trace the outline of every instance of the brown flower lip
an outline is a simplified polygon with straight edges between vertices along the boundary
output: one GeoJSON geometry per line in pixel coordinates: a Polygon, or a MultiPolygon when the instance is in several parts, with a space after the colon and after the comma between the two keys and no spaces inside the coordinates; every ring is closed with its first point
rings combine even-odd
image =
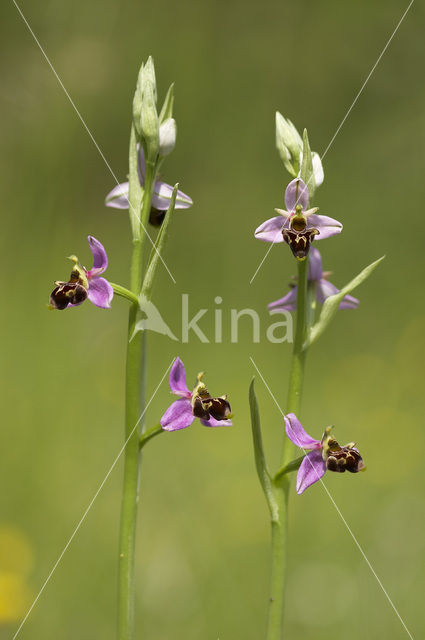
{"type": "Polygon", "coordinates": [[[231,408],[226,396],[214,398],[207,395],[199,395],[194,398],[193,405],[193,416],[206,420],[207,420],[211,417],[219,421],[228,419],[231,414],[231,408]]]}
{"type": "Polygon", "coordinates": [[[320,233],[317,229],[311,229],[301,232],[283,229],[282,233],[284,241],[288,244],[295,258],[301,261],[305,260],[309,252],[311,244],[316,236],[320,233]]]}

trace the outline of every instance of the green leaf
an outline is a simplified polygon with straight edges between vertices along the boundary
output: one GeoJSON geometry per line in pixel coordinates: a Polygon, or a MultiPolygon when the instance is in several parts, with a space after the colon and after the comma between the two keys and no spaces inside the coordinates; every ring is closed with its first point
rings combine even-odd
{"type": "Polygon", "coordinates": [[[154,246],[152,250],[143,283],[141,293],[141,298],[149,300],[151,299],[153,285],[156,272],[159,262],[161,261],[175,208],[175,204],[178,188],[178,183],[174,187],[169,206],[159,232],[154,246]]]}
{"type": "Polygon", "coordinates": [[[304,129],[303,136],[303,154],[300,173],[301,178],[307,186],[311,200],[313,198],[316,186],[313,168],[312,155],[309,143],[307,131],[308,130],[304,129]]]}
{"type": "Polygon", "coordinates": [[[305,456],[303,455],[295,459],[294,459],[284,466],[276,473],[274,477],[274,481],[276,482],[282,478],[282,477],[288,473],[298,470],[305,456]]]}
{"type": "Polygon", "coordinates": [[[174,83],[172,83],[168,90],[167,94],[164,101],[159,117],[159,124],[161,124],[165,121],[172,117],[173,113],[174,95],[174,83]]]}
{"type": "Polygon", "coordinates": [[[255,392],[254,385],[255,380],[253,377],[249,389],[249,400],[251,416],[251,422],[254,450],[255,462],[258,477],[266,498],[267,503],[269,507],[272,519],[277,518],[277,507],[274,495],[270,474],[268,470],[263,448],[261,430],[260,418],[258,404],[255,392]]]}
{"type": "Polygon", "coordinates": [[[364,269],[352,280],[336,294],[333,295],[326,299],[324,303],[317,323],[311,328],[307,339],[303,347],[305,349],[315,342],[322,334],[328,326],[338,310],[340,303],[345,296],[353,291],[358,286],[368,278],[385,257],[384,255],[364,269]]]}

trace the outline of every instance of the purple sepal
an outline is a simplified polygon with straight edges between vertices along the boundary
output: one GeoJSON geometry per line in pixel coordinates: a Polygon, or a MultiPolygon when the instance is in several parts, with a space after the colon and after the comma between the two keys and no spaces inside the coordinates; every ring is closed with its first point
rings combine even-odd
{"type": "Polygon", "coordinates": [[[321,449],[321,441],[314,439],[308,435],[297,418],[292,412],[284,417],[287,436],[297,446],[304,449],[321,449]]]}
{"type": "Polygon", "coordinates": [[[223,420],[219,421],[212,417],[210,417],[209,420],[205,420],[201,419],[200,421],[204,426],[209,427],[217,427],[228,426],[232,426],[232,421],[230,420],[223,420]]]}
{"type": "Polygon", "coordinates": [[[185,398],[191,398],[191,393],[187,387],[186,380],[185,368],[183,363],[179,357],[176,357],[170,371],[169,378],[169,384],[171,391],[175,394],[185,398]]]}
{"type": "Polygon", "coordinates": [[[121,209],[129,209],[129,202],[128,198],[129,192],[129,183],[125,182],[116,186],[116,187],[109,192],[105,199],[105,205],[109,207],[121,209]]]}
{"type": "Polygon", "coordinates": [[[263,223],[256,229],[254,234],[256,238],[265,241],[275,243],[279,243],[284,241],[283,238],[282,231],[285,225],[285,221],[284,216],[280,215],[273,218],[267,220],[263,223]]]}
{"type": "Polygon", "coordinates": [[[307,488],[322,478],[326,470],[326,464],[322,458],[321,451],[315,450],[309,452],[302,461],[297,474],[297,479],[296,490],[298,494],[302,494],[307,488]]]}
{"type": "Polygon", "coordinates": [[[297,287],[293,287],[286,296],[273,302],[268,305],[268,309],[271,310],[276,309],[290,311],[295,311],[297,304],[297,287]]]}
{"type": "Polygon", "coordinates": [[[192,412],[192,406],[190,400],[185,398],[180,398],[171,404],[162,417],[160,423],[162,428],[167,431],[173,431],[183,429],[191,425],[195,418],[192,412]]]}
{"type": "Polygon", "coordinates": [[[96,276],[89,279],[88,298],[95,306],[106,309],[111,308],[111,303],[114,293],[113,289],[109,282],[104,278],[96,276]]]}
{"type": "Polygon", "coordinates": [[[294,178],[288,185],[285,191],[285,204],[288,212],[295,212],[296,206],[301,205],[303,211],[308,208],[309,196],[309,192],[307,187],[305,183],[299,178],[294,178]]]}
{"type": "Polygon", "coordinates": [[[107,269],[108,263],[108,259],[107,254],[103,246],[97,239],[92,236],[88,236],[89,246],[93,255],[94,261],[93,266],[91,270],[87,271],[87,276],[89,279],[101,274],[107,269]]]}

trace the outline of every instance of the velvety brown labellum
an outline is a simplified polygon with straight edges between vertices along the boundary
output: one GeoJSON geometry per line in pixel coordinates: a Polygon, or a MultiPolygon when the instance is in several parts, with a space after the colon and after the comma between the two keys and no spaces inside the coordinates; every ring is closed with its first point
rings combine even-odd
{"type": "Polygon", "coordinates": [[[52,307],[59,310],[63,310],[70,304],[77,305],[85,301],[87,297],[87,290],[78,282],[58,282],[56,287],[52,292],[50,296],[50,303],[52,307]]]}
{"type": "Polygon", "coordinates": [[[161,226],[164,220],[166,213],[166,211],[162,211],[152,207],[150,211],[149,220],[149,222],[152,226],[159,227],[161,226]]]}
{"type": "Polygon", "coordinates": [[[193,405],[193,413],[196,417],[207,420],[211,417],[219,421],[226,420],[231,412],[231,407],[225,396],[217,398],[196,396],[193,405]]]}
{"type": "Polygon", "coordinates": [[[205,409],[209,411],[210,415],[218,421],[227,419],[231,412],[230,404],[225,397],[221,397],[217,398],[210,398],[203,401],[203,405],[205,409]]]}
{"type": "Polygon", "coordinates": [[[318,229],[312,229],[308,231],[298,232],[284,229],[282,232],[284,240],[290,247],[294,256],[299,260],[303,260],[307,257],[312,242],[313,242],[315,235],[319,234],[318,229]]]}
{"type": "Polygon", "coordinates": [[[329,450],[326,462],[327,470],[342,473],[346,471],[353,473],[360,471],[364,466],[362,458],[358,451],[354,448],[345,446],[341,447],[335,440],[329,440],[329,450]]]}
{"type": "Polygon", "coordinates": [[[196,396],[194,399],[193,406],[193,415],[198,418],[206,420],[208,420],[210,416],[209,417],[209,412],[204,407],[203,402],[200,396],[196,396]]]}

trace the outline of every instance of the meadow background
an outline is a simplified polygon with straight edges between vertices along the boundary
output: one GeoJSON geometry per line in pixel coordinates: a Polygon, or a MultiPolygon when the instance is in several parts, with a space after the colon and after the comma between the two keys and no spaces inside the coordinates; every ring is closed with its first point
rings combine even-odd
{"type": "MultiPolygon", "coordinates": [[[[190,293],[190,309],[211,309],[200,325],[212,337],[214,296],[223,297],[223,344],[201,344],[195,336],[183,346],[158,335],[149,335],[149,394],[154,390],[171,358],[179,354],[186,364],[189,382],[203,368],[212,393],[229,393],[235,416],[233,429],[206,430],[197,424],[184,432],[162,436],[148,445],[143,462],[137,565],[137,637],[155,640],[257,640],[264,635],[269,575],[269,526],[266,508],[254,470],[247,398],[253,357],[284,407],[291,346],[266,342],[267,303],[283,295],[296,266],[288,250],[276,245],[252,284],[248,283],[269,245],[253,240],[253,229],[281,206],[287,177],[274,146],[274,113],[277,109],[309,132],[312,149],[323,151],[407,6],[407,1],[288,1],[158,0],[151,2],[21,0],[21,8],[117,176],[125,179],[131,103],[139,64],[151,54],[155,57],[160,97],[175,80],[178,145],[164,166],[164,177],[194,197],[194,208],[176,215],[166,257],[177,284],[162,269],[153,298],[173,330],[180,334],[180,293],[190,293]],[[239,344],[230,344],[229,309],[257,308],[262,322],[261,344],[253,344],[249,318],[242,321],[239,344]]],[[[108,248],[110,280],[128,284],[130,235],[126,213],[104,208],[103,199],[115,183],[11,1],[1,6],[1,140],[2,424],[0,435],[0,639],[11,638],[122,445],[126,303],[117,298],[110,313],[86,304],[76,311],[51,313],[45,310],[53,280],[68,277],[67,254],[76,253],[85,264],[91,262],[86,236],[93,233],[108,248]]],[[[326,334],[309,352],[302,421],[316,437],[326,424],[335,424],[340,442],[356,440],[369,470],[357,476],[327,474],[326,484],[414,637],[423,637],[424,553],[425,549],[423,383],[424,336],[423,247],[424,154],[423,7],[418,1],[412,8],[324,160],[325,180],[315,199],[323,212],[344,222],[344,234],[319,245],[333,282],[340,286],[383,253],[388,258],[356,293],[361,300],[359,311],[340,313],[326,334]]],[[[321,486],[315,486],[301,497],[292,496],[286,637],[323,640],[342,628],[346,639],[408,637],[321,486]]],[[[122,466],[118,463],[19,636],[23,639],[54,637],[64,639],[115,638],[117,542],[122,466]]],[[[282,418],[260,380],[256,379],[265,439],[272,467],[283,436],[282,418]]],[[[154,424],[171,400],[165,381],[149,409],[148,424],[154,424]]]]}

